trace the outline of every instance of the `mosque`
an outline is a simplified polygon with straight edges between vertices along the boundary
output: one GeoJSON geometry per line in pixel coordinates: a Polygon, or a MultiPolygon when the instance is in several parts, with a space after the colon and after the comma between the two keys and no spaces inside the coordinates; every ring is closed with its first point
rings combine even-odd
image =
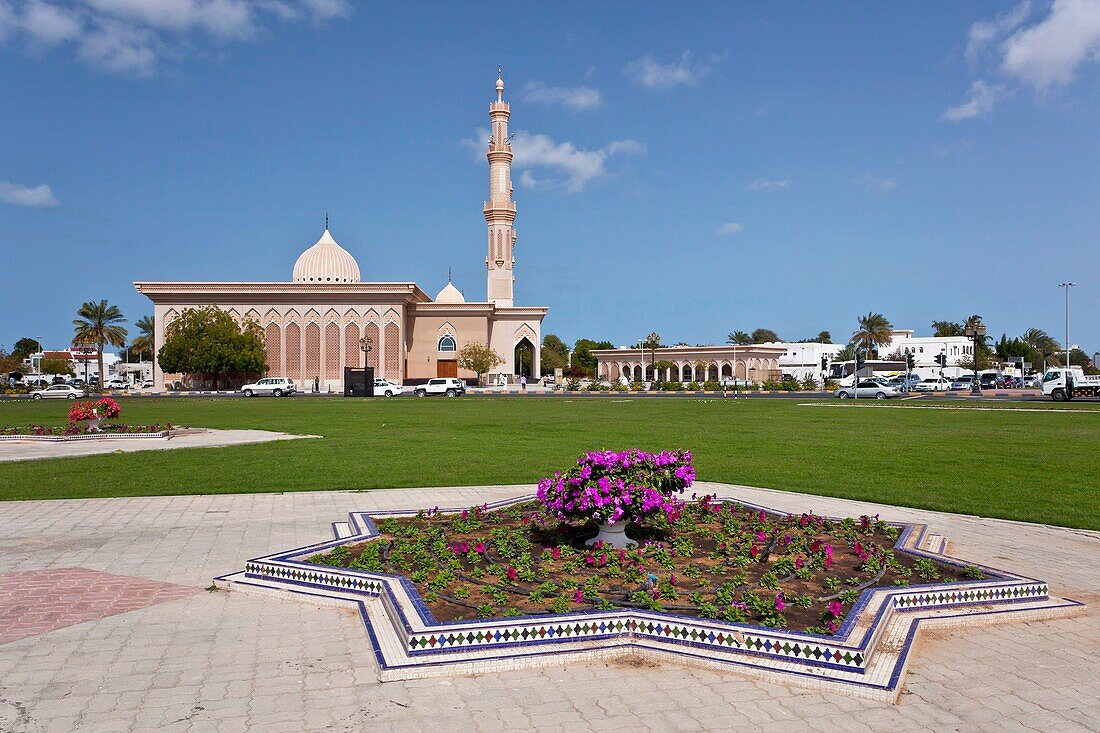
{"type": "MultiPolygon", "coordinates": [[[[134,282],[135,289],[153,301],[156,345],[164,344],[165,328],[186,309],[215,305],[240,322],[251,318],[261,326],[266,340],[267,376],[287,376],[302,386],[312,386],[316,379],[322,391],[342,391],[344,368],[374,367],[375,374],[395,382],[419,383],[434,377],[476,378],[476,374],[458,366],[458,353],[467,343],[485,343],[505,360],[489,377],[490,381],[522,374],[537,379],[540,375],[541,324],[549,308],[514,306],[515,206],[511,178],[512,149],[508,128],[511,107],[503,100],[504,83],[498,70],[495,101],[490,103],[491,138],[488,142],[489,198],[482,207],[487,226],[487,300],[468,303],[451,281],[432,299],[414,282],[363,282],[357,260],[334,240],[326,223],[320,239],[297,258],[290,282],[134,282]]],[[[184,379],[183,375],[165,374],[155,362],[153,377],[157,389],[184,379]]]]}

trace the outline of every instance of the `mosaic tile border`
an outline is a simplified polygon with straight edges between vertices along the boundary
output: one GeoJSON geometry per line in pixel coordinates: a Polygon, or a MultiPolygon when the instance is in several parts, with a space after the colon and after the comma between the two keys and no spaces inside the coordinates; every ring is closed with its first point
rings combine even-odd
{"type": "Polygon", "coordinates": [[[64,436],[11,435],[0,435],[0,441],[44,442],[49,443],[68,442],[94,440],[128,440],[161,439],[170,437],[171,431],[166,430],[153,433],[132,433],[126,434],[114,433],[92,434],[64,436]]]}
{"type": "MultiPolygon", "coordinates": [[[[436,621],[408,579],[398,576],[321,567],[303,562],[305,558],[337,546],[370,540],[379,534],[369,516],[412,516],[417,510],[351,512],[347,522],[331,523],[335,539],[250,560],[243,571],[215,579],[223,587],[254,592],[290,593],[316,602],[357,604],[372,643],[383,680],[532,667],[561,657],[592,658],[623,653],[667,659],[680,658],[710,666],[736,667],[751,674],[891,700],[896,697],[914,635],[920,624],[959,625],[1071,615],[1083,611],[1083,604],[1051,597],[1045,582],[983,566],[987,579],[959,583],[916,585],[864,590],[835,635],[829,636],[633,609],[449,622],[436,621]]],[[[895,523],[901,530],[894,548],[961,567],[967,564],[941,553],[946,544],[941,536],[929,534],[926,525],[895,523]]],[[[529,495],[490,504],[493,509],[533,499],[529,495]]],[[[787,515],[755,504],[735,502],[777,516],[787,515]]],[[[461,507],[440,510],[445,513],[462,511],[461,507]]]]}

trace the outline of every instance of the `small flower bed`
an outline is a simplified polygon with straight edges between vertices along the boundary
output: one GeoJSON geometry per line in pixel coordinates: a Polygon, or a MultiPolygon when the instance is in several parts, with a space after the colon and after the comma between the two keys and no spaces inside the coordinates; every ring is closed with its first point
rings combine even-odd
{"type": "Polygon", "coordinates": [[[655,454],[633,449],[624,451],[603,451],[589,452],[580,457],[575,465],[539,482],[537,495],[549,514],[563,521],[578,520],[610,524],[624,520],[640,524],[644,518],[662,513],[672,520],[679,515],[683,504],[678,497],[693,481],[695,474],[690,451],[663,451],[655,454]]]}
{"type": "Polygon", "coordinates": [[[130,425],[119,423],[103,423],[98,430],[92,430],[88,426],[72,422],[64,426],[51,426],[37,425],[10,427],[0,427],[0,435],[19,435],[43,437],[58,436],[96,435],[109,433],[118,434],[138,434],[157,433],[173,430],[179,427],[170,423],[146,425],[130,425]]]}
{"type": "MultiPolygon", "coordinates": [[[[570,612],[595,609],[638,608],[824,634],[834,634],[863,590],[872,587],[951,582],[985,577],[977,567],[960,568],[892,549],[900,530],[873,516],[834,521],[811,514],[776,516],[705,496],[667,511],[667,494],[650,508],[635,530],[639,546],[623,549],[583,544],[596,533],[597,523],[614,514],[614,502],[597,505],[594,497],[582,508],[575,492],[571,509],[563,502],[557,510],[535,501],[491,512],[484,506],[445,516],[432,509],[412,517],[375,519],[380,536],[372,541],[342,546],[308,559],[310,563],[406,576],[439,621],[570,612]],[[588,518],[586,525],[564,521],[560,518],[588,518]]],[[[622,458],[598,454],[595,459],[578,463],[578,472],[590,465],[595,484],[610,467],[622,467],[622,458]]],[[[650,471],[686,466],[681,455],[662,467],[643,459],[639,465],[650,471]]]]}
{"type": "Polygon", "coordinates": [[[72,423],[83,420],[106,419],[116,418],[121,414],[121,409],[116,401],[107,396],[95,402],[74,402],[69,410],[68,419],[72,423]]]}

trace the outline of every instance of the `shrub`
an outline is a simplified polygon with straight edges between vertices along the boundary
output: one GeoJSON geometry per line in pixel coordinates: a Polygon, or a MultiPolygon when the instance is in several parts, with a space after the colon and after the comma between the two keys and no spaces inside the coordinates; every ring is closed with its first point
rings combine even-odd
{"type": "Polygon", "coordinates": [[[576,519],[610,524],[625,519],[638,522],[646,516],[663,513],[671,519],[678,518],[682,503],[676,496],[690,486],[695,476],[691,452],[682,450],[648,453],[635,448],[624,451],[598,451],[585,453],[569,468],[539,481],[537,495],[550,514],[562,520],[576,519]]]}
{"type": "Polygon", "coordinates": [[[668,382],[664,382],[662,385],[662,389],[665,391],[678,391],[682,390],[683,386],[681,382],[675,381],[668,382]]]}
{"type": "Polygon", "coordinates": [[[684,388],[688,391],[698,391],[700,388],[698,382],[692,381],[686,384],[684,388]]]}
{"type": "Polygon", "coordinates": [[[618,382],[612,386],[610,390],[617,392],[626,392],[631,388],[627,385],[620,383],[622,382],[618,382]]]}
{"type": "Polygon", "coordinates": [[[722,385],[717,381],[713,380],[709,380],[703,383],[703,389],[706,391],[718,391],[722,390],[722,385]]]}
{"type": "Polygon", "coordinates": [[[769,391],[777,391],[783,388],[781,383],[775,380],[765,380],[762,385],[762,389],[769,391]]]}
{"type": "Polygon", "coordinates": [[[639,382],[632,382],[630,385],[630,391],[642,391],[644,385],[639,382]]]}

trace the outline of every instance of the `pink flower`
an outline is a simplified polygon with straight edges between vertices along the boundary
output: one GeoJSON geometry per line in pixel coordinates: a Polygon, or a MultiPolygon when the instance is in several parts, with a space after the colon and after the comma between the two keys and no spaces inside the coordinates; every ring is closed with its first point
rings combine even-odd
{"type": "Polygon", "coordinates": [[[474,551],[479,554],[483,554],[486,549],[486,545],[482,542],[478,542],[474,547],[474,551]]]}
{"type": "Polygon", "coordinates": [[[581,589],[577,589],[574,593],[572,598],[573,602],[578,604],[583,602],[583,592],[581,589]]]}
{"type": "Polygon", "coordinates": [[[675,574],[670,575],[670,583],[673,587],[677,585],[677,580],[675,574]]]}
{"type": "Polygon", "coordinates": [[[795,567],[796,569],[800,569],[804,566],[804,561],[802,557],[800,556],[795,559],[795,567]]]}
{"type": "Polygon", "coordinates": [[[765,532],[761,530],[762,531],[758,531],[756,536],[757,540],[762,542],[766,540],[767,539],[767,535],[765,532]]]}
{"type": "Polygon", "coordinates": [[[560,547],[555,546],[551,550],[551,555],[553,559],[560,559],[561,553],[560,547]]]}
{"type": "Polygon", "coordinates": [[[828,610],[834,617],[838,617],[842,614],[843,608],[842,603],[838,600],[832,600],[828,605],[828,610]]]}
{"type": "Polygon", "coordinates": [[[783,593],[778,593],[775,599],[775,607],[776,611],[781,612],[785,609],[786,605],[784,600],[783,593]]]}
{"type": "Polygon", "coordinates": [[[468,518],[469,516],[469,511],[467,510],[463,510],[460,515],[460,518],[464,520],[468,518]]]}
{"type": "Polygon", "coordinates": [[[585,556],[584,560],[585,564],[590,566],[595,564],[596,560],[594,556],[590,553],[585,556]]]}
{"type": "Polygon", "coordinates": [[[507,577],[509,581],[515,581],[518,575],[517,571],[514,567],[510,566],[507,569],[507,577]]]}
{"type": "Polygon", "coordinates": [[[759,547],[754,543],[750,548],[750,555],[755,558],[759,555],[760,551],[759,547]]]}

